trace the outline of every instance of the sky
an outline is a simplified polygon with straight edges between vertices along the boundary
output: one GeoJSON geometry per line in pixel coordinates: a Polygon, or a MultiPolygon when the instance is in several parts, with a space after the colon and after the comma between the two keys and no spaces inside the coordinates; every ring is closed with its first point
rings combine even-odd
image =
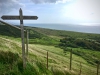
{"type": "MultiPolygon", "coordinates": [[[[89,25],[100,25],[100,0],[0,0],[0,17],[3,15],[19,15],[19,9],[21,8],[23,12],[23,15],[36,16],[38,16],[38,19],[36,20],[24,20],[24,23],[28,24],[29,23],[33,24],[34,23],[39,23],[40,25],[40,23],[44,24],[42,23],[57,24],[72,24],[89,25]]],[[[8,21],[6,20],[4,21],[15,23],[19,23],[19,20],[15,21],[16,20],[12,20],[8,21]]],[[[0,19],[1,21],[1,18],[0,19]]]]}

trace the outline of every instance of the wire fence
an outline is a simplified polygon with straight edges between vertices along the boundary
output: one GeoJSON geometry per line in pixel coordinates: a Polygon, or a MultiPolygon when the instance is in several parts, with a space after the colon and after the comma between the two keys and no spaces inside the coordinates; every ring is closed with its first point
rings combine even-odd
{"type": "MultiPolygon", "coordinates": [[[[81,60],[77,61],[73,61],[73,57],[71,56],[70,56],[69,61],[69,63],[68,62],[67,65],[68,68],[68,63],[69,65],[69,70],[73,72],[73,70],[75,74],[78,75],[100,75],[100,64],[99,63],[95,65],[90,64],[81,62],[81,60]]],[[[49,62],[48,63],[49,58],[48,54],[49,56],[49,52],[47,52],[47,67],[48,69],[48,64],[49,62]]],[[[73,55],[74,54],[69,53],[71,54],[69,55],[73,55]]]]}

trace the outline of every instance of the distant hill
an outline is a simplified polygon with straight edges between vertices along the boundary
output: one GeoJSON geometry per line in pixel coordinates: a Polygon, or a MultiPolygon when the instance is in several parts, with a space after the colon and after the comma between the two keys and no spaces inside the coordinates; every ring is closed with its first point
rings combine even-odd
{"type": "Polygon", "coordinates": [[[21,33],[20,35],[20,30],[17,29],[9,26],[0,24],[0,35],[10,36],[15,37],[20,37],[21,33]]]}
{"type": "Polygon", "coordinates": [[[71,37],[78,38],[91,39],[99,40],[100,36],[100,34],[84,33],[80,32],[69,31],[61,30],[56,30],[43,28],[35,27],[30,27],[26,26],[27,29],[31,29],[39,33],[50,36],[64,37],[71,37]]]}
{"type": "MultiPolygon", "coordinates": [[[[91,39],[99,41],[100,35],[100,34],[96,34],[86,33],[76,32],[70,31],[60,30],[56,30],[43,28],[35,27],[25,26],[25,29],[28,29],[30,31],[29,36],[30,34],[30,39],[40,38],[38,39],[40,39],[44,37],[48,37],[50,40],[50,38],[58,40],[65,37],[81,38],[86,39],[91,39]]],[[[20,31],[20,30],[14,28],[6,25],[0,24],[0,35],[4,35],[8,36],[19,37],[21,36],[20,31]]]]}

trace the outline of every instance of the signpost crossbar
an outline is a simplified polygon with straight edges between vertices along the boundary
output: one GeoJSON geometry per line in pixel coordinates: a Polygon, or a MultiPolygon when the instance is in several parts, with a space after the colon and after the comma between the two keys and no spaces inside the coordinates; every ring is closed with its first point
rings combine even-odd
{"type": "MultiPolygon", "coordinates": [[[[5,15],[1,17],[3,20],[20,20],[20,16],[13,16],[5,15]]],[[[39,18],[36,16],[23,16],[23,19],[26,20],[34,20],[32,19],[36,20],[39,18]]]]}

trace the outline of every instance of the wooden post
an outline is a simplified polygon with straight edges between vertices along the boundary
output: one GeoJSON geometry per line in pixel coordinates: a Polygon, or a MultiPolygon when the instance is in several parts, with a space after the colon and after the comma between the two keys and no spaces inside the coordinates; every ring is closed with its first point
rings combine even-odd
{"type": "MultiPolygon", "coordinates": [[[[20,26],[21,26],[21,40],[22,40],[22,59],[23,59],[23,67],[25,69],[26,66],[25,41],[24,41],[24,27],[23,27],[23,19],[27,20],[30,19],[30,20],[37,20],[38,18],[37,16],[23,16],[23,13],[22,13],[21,7],[19,11],[19,16],[15,16],[13,15],[13,16],[12,15],[4,15],[1,17],[3,20],[20,20],[20,26]]],[[[16,26],[12,26],[11,24],[10,26],[17,28],[17,29],[20,29],[20,28],[16,27],[16,26]]],[[[2,21],[0,21],[1,22],[7,24],[7,23],[4,22],[2,21]]],[[[27,46],[27,49],[28,49],[28,46],[27,46]]],[[[9,25],[9,24],[8,24],[9,25]]],[[[28,50],[27,51],[28,51],[28,50]]]]}
{"type": "Polygon", "coordinates": [[[97,75],[99,75],[99,63],[97,63],[97,75]]]}
{"type": "Polygon", "coordinates": [[[71,48],[70,55],[70,71],[72,68],[71,69],[72,66],[72,50],[71,48]]]}
{"type": "Polygon", "coordinates": [[[28,56],[28,45],[29,41],[28,38],[29,40],[28,30],[26,30],[26,56],[28,56]]]}
{"type": "Polygon", "coordinates": [[[79,75],[81,75],[82,70],[82,66],[80,61],[80,71],[79,75]]]}
{"type": "Polygon", "coordinates": [[[26,66],[25,55],[25,46],[24,37],[24,33],[23,20],[23,16],[21,8],[20,8],[19,12],[20,20],[21,31],[21,35],[22,45],[22,53],[23,65],[24,70],[26,66]]]}
{"type": "Polygon", "coordinates": [[[47,70],[48,68],[48,50],[47,52],[47,70]]]}

